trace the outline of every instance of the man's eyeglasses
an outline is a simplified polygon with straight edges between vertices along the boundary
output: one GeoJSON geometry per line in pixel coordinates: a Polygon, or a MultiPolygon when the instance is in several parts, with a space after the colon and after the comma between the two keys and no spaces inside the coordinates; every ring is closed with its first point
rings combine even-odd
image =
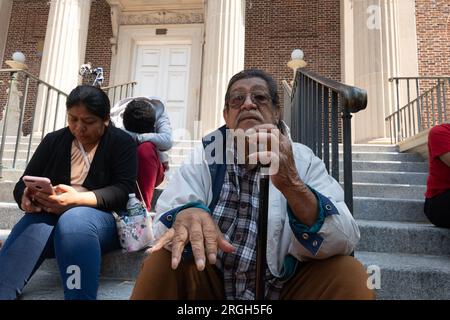
{"type": "Polygon", "coordinates": [[[268,105],[271,101],[271,99],[270,95],[264,92],[260,92],[257,91],[253,92],[247,92],[249,93],[241,92],[234,92],[230,94],[228,101],[228,106],[231,108],[236,109],[242,106],[242,105],[245,101],[246,100],[248,95],[250,95],[251,101],[259,107],[268,105]]]}

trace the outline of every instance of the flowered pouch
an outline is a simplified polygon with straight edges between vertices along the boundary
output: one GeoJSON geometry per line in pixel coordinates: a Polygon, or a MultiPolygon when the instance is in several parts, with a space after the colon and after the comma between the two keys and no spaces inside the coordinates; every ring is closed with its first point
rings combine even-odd
{"type": "Polygon", "coordinates": [[[123,251],[132,252],[140,250],[147,246],[151,245],[154,239],[152,229],[152,218],[149,213],[145,211],[146,215],[128,216],[124,215],[116,218],[116,224],[119,238],[123,251]]]}
{"type": "MultiPolygon", "coordinates": [[[[126,252],[131,252],[138,251],[146,247],[151,245],[154,240],[154,237],[152,227],[152,218],[149,212],[147,211],[145,203],[141,201],[141,205],[143,206],[142,214],[130,216],[126,215],[120,215],[115,214],[117,231],[118,231],[118,235],[122,249],[126,252]]],[[[142,199],[143,199],[139,186],[136,181],[136,184],[142,199]]]]}

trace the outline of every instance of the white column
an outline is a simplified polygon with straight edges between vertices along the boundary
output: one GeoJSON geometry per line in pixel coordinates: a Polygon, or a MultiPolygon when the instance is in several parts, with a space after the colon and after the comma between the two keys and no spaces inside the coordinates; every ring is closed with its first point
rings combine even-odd
{"type": "MultiPolygon", "coordinates": [[[[341,0],[340,3],[340,23],[341,31],[340,29],[341,43],[341,79],[343,83],[354,86],[354,78],[355,74],[354,67],[354,34],[353,11],[353,0],[341,0]]],[[[356,130],[352,129],[352,136],[351,138],[353,144],[355,140],[355,131],[356,130]]],[[[352,116],[351,123],[352,128],[354,128],[355,117],[352,116]]]]}
{"type": "MultiPolygon", "coordinates": [[[[51,3],[44,46],[43,57],[40,73],[40,78],[50,84],[64,92],[68,93],[80,83],[81,79],[78,73],[80,65],[84,62],[86,48],[91,2],[91,0],[52,0],[51,3]]],[[[41,131],[44,124],[44,108],[46,98],[41,89],[39,93],[38,103],[36,112],[35,125],[34,131],[41,131]]],[[[45,131],[51,131],[53,128],[53,123],[56,110],[56,101],[55,97],[51,97],[45,127],[45,131]]],[[[63,127],[65,119],[65,107],[64,100],[61,100],[58,107],[57,128],[63,127]]]]}
{"type": "MultiPolygon", "coordinates": [[[[388,79],[395,76],[417,76],[418,72],[417,41],[414,10],[415,6],[415,0],[390,1],[386,0],[361,0],[351,2],[351,6],[347,10],[353,10],[353,21],[345,24],[345,34],[353,34],[353,57],[349,59],[352,55],[348,52],[343,58],[345,63],[353,61],[353,66],[346,65],[345,71],[351,73],[346,75],[342,78],[351,82],[353,72],[354,85],[367,90],[368,96],[368,104],[366,110],[361,111],[354,115],[354,139],[356,143],[369,141],[373,139],[387,137],[390,133],[384,118],[396,110],[396,102],[394,88],[388,79]],[[355,33],[350,33],[352,28],[355,33]]],[[[349,38],[343,38],[345,47],[351,48],[346,42],[349,38]]],[[[346,11],[347,16],[350,16],[350,11],[346,11]]]]}
{"type": "Polygon", "coordinates": [[[121,13],[121,7],[115,4],[111,4],[110,15],[111,22],[112,26],[112,36],[110,39],[112,56],[111,58],[111,62],[109,82],[109,87],[116,82],[116,66],[117,62],[118,42],[119,24],[119,20],[121,13]]]}
{"type": "Polygon", "coordinates": [[[12,57],[4,57],[4,52],[6,45],[10,19],[12,6],[12,0],[0,0],[0,30],[2,30],[2,32],[0,32],[0,64],[3,64],[4,61],[11,58],[12,57]]]}
{"type": "Polygon", "coordinates": [[[220,125],[224,123],[222,113],[224,105],[224,97],[229,79],[236,73],[242,70],[244,66],[245,22],[245,0],[209,0],[206,5],[206,30],[202,85],[201,108],[200,119],[202,123],[202,130],[204,134],[215,129],[220,125]]]}

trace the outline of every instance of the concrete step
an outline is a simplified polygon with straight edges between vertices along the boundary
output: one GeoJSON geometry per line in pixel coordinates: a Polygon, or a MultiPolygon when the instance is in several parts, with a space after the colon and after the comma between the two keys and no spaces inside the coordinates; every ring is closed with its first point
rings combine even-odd
{"type": "MultiPolygon", "coordinates": [[[[426,190],[426,186],[422,185],[390,184],[386,184],[364,183],[355,182],[353,185],[353,192],[354,196],[361,197],[371,197],[388,198],[411,199],[424,199],[424,194],[426,190]]],[[[343,184],[340,185],[343,187],[343,184]]]]}
{"type": "MultiPolygon", "coordinates": [[[[15,135],[13,136],[6,136],[5,139],[5,143],[17,143],[17,136],[15,135]]],[[[29,143],[30,138],[29,134],[28,136],[23,136],[22,134],[19,138],[19,143],[29,143]]],[[[40,143],[41,139],[41,135],[38,135],[34,133],[32,139],[32,143],[36,143],[36,144],[40,143]]],[[[0,141],[2,140],[2,136],[0,134],[0,141]]]]}
{"type": "MultiPolygon", "coordinates": [[[[24,149],[19,149],[18,151],[17,149],[17,154],[16,159],[21,159],[26,160],[28,154],[28,150],[24,149]]],[[[12,149],[5,149],[4,151],[3,158],[13,159],[16,152],[16,150],[12,149]]],[[[30,157],[28,158],[31,158],[34,152],[34,150],[31,150],[30,153],[30,157]]]]}
{"type": "MultiPolygon", "coordinates": [[[[394,184],[424,185],[426,185],[428,175],[427,173],[405,172],[394,172],[372,171],[361,171],[353,170],[353,182],[371,183],[394,184]]],[[[343,182],[343,170],[340,173],[340,181],[343,182]]]]}
{"type": "Polygon", "coordinates": [[[172,144],[172,148],[188,148],[192,149],[199,145],[200,145],[203,143],[199,140],[174,140],[172,144]]]}
{"type": "Polygon", "coordinates": [[[423,212],[423,206],[424,200],[412,200],[388,198],[358,197],[354,197],[354,214],[355,218],[369,220],[389,221],[410,222],[429,222],[424,213],[423,212]]]}
{"type": "Polygon", "coordinates": [[[23,211],[19,209],[17,204],[12,202],[0,202],[0,229],[11,229],[22,217],[24,213],[23,211]]]}
{"type": "Polygon", "coordinates": [[[23,174],[24,170],[14,169],[4,169],[6,168],[2,169],[2,180],[5,181],[12,181],[17,182],[23,174]]]}
{"type": "Polygon", "coordinates": [[[450,299],[450,256],[417,255],[393,253],[385,253],[356,251],[354,256],[367,267],[371,265],[380,267],[381,283],[381,288],[376,291],[377,299],[400,299],[431,300],[450,299]]]}
{"type": "MultiPolygon", "coordinates": [[[[135,252],[128,253],[119,249],[106,254],[102,257],[101,274],[102,277],[126,280],[134,280],[139,273],[142,262],[148,255],[145,249],[135,252]]],[[[39,269],[46,272],[57,273],[59,272],[56,259],[46,259],[39,269]]],[[[9,235],[11,230],[0,229],[0,240],[5,241],[9,235]]]]}
{"type": "MultiPolygon", "coordinates": [[[[352,163],[353,170],[362,171],[380,171],[387,172],[385,171],[394,172],[415,172],[428,173],[428,163],[424,162],[412,162],[390,161],[365,161],[353,160],[352,163]]],[[[339,163],[340,168],[343,168],[343,163],[341,160],[339,163]]]]}
{"type": "Polygon", "coordinates": [[[450,230],[436,227],[429,223],[405,222],[379,221],[357,219],[361,234],[361,239],[357,247],[357,251],[385,252],[396,253],[443,255],[450,255],[450,230]]]}
{"type": "MultiPolygon", "coordinates": [[[[121,250],[117,250],[103,256],[102,258],[101,275],[102,277],[126,280],[135,280],[139,273],[143,261],[148,255],[144,250],[128,253],[121,250]]],[[[48,272],[59,273],[56,259],[46,259],[39,269],[48,272]]]]}
{"type": "Polygon", "coordinates": [[[13,169],[23,170],[26,168],[26,158],[18,159],[17,158],[15,164],[14,169],[13,167],[13,158],[8,158],[4,157],[2,160],[2,164],[3,168],[9,169],[13,169]]]}
{"type": "MultiPolygon", "coordinates": [[[[352,159],[356,161],[394,161],[417,162],[424,162],[424,160],[419,154],[409,153],[387,152],[358,152],[352,151],[352,159]]],[[[340,159],[343,159],[343,153],[339,153],[340,159]]]]}
{"type": "MultiPolygon", "coordinates": [[[[355,144],[353,145],[352,146],[352,152],[398,152],[399,150],[398,146],[394,145],[383,145],[363,144],[355,144]]],[[[341,143],[339,146],[339,150],[343,150],[343,147],[341,143]]]]}
{"type": "Polygon", "coordinates": [[[14,185],[15,187],[16,182],[4,180],[5,181],[0,181],[0,202],[15,202],[13,195],[14,185]]]}
{"type": "Polygon", "coordinates": [[[189,154],[170,154],[169,157],[169,165],[176,165],[181,166],[181,165],[189,154]]]}
{"type": "MultiPolygon", "coordinates": [[[[22,294],[19,299],[22,300],[64,300],[64,295],[59,273],[49,272],[42,270],[38,270],[25,287],[22,294]]],[[[128,300],[131,295],[134,285],[134,281],[117,279],[101,278],[100,280],[97,297],[98,300],[128,300]]]]}

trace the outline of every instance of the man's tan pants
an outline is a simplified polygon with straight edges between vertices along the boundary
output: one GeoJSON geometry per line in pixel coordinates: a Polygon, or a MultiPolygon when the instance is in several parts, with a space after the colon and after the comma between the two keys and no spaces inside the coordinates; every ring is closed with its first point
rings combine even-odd
{"type": "MultiPolygon", "coordinates": [[[[216,267],[208,264],[202,272],[197,270],[193,259],[183,260],[175,271],[171,269],[171,253],[164,249],[151,254],[144,262],[132,293],[131,299],[136,300],[155,299],[192,300],[225,299],[223,284],[216,267]]],[[[296,273],[285,285],[279,298],[285,300],[308,299],[374,299],[374,292],[367,287],[368,276],[362,264],[350,256],[335,256],[328,259],[303,263],[296,273]]]]}

